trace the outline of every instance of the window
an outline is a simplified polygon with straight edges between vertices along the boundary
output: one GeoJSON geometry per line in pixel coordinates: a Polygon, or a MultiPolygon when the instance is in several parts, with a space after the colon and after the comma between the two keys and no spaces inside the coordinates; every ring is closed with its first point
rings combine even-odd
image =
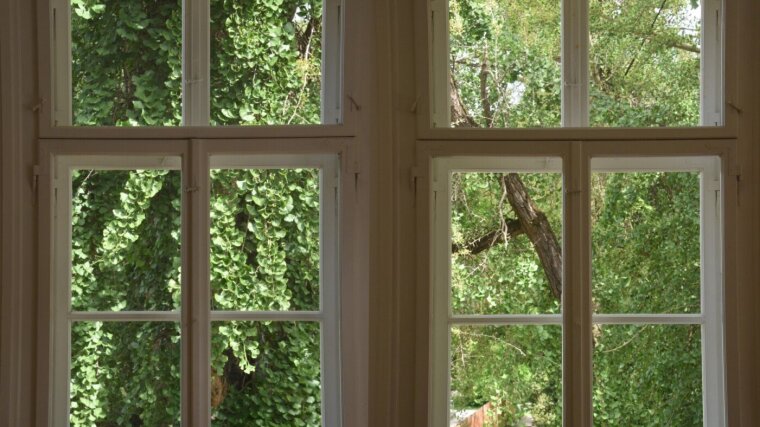
{"type": "Polygon", "coordinates": [[[723,124],[722,103],[722,6],[720,0],[691,1],[627,0],[612,1],[576,0],[484,1],[480,0],[430,0],[429,5],[430,20],[431,114],[433,127],[500,128],[591,127],[665,127],[716,126],[723,124]]]}
{"type": "Polygon", "coordinates": [[[337,124],[341,122],[342,6],[340,0],[248,0],[240,2],[201,0],[122,1],[50,0],[53,55],[53,124],[59,126],[177,126],[337,124]]]}
{"type": "Polygon", "coordinates": [[[132,424],[164,426],[185,424],[222,426],[282,423],[313,426],[341,426],[338,252],[338,158],[335,154],[284,155],[204,152],[207,168],[188,161],[189,153],[182,152],[172,155],[56,155],[53,204],[54,264],[52,307],[52,425],[132,424]]]}
{"type": "Polygon", "coordinates": [[[431,269],[430,425],[465,425],[475,419],[494,424],[562,426],[565,414],[582,411],[578,406],[562,410],[585,376],[567,370],[588,365],[593,384],[584,391],[591,402],[594,425],[663,424],[725,426],[724,404],[722,243],[721,222],[722,210],[720,160],[716,157],[625,157],[588,155],[588,164],[569,156],[563,144],[545,145],[538,143],[534,151],[555,151],[554,156],[507,155],[435,157],[432,164],[431,221],[431,269]],[[583,348],[582,337],[587,337],[594,352],[575,353],[583,348]],[[591,253],[581,250],[583,240],[591,245],[591,253]],[[587,309],[590,317],[579,316],[587,309]]]}

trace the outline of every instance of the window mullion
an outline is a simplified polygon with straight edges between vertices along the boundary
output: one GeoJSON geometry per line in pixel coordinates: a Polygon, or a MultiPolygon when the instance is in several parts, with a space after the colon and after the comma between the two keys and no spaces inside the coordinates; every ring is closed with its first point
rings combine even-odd
{"type": "Polygon", "coordinates": [[[192,145],[187,183],[183,183],[184,194],[189,200],[190,210],[187,215],[190,223],[189,254],[189,261],[186,265],[186,269],[189,273],[189,281],[184,290],[188,295],[189,305],[183,305],[183,311],[190,311],[184,330],[189,332],[182,339],[190,343],[185,348],[189,349],[186,366],[189,380],[184,383],[189,389],[185,403],[189,409],[187,413],[190,419],[187,425],[203,426],[208,425],[210,418],[210,295],[209,270],[210,260],[209,241],[210,219],[208,155],[203,144],[193,140],[192,145]]]}
{"type": "Polygon", "coordinates": [[[562,0],[562,121],[562,126],[567,127],[587,127],[589,122],[588,109],[588,0],[562,0]]]}
{"type": "Polygon", "coordinates": [[[182,95],[183,103],[183,126],[209,126],[210,109],[210,0],[183,0],[183,91],[182,95]]]}
{"type": "Polygon", "coordinates": [[[565,179],[564,188],[565,198],[564,221],[567,225],[564,229],[563,265],[564,271],[562,291],[563,317],[563,412],[564,426],[592,426],[592,331],[590,283],[591,272],[590,247],[590,160],[581,142],[574,142],[570,161],[563,162],[565,179]]]}

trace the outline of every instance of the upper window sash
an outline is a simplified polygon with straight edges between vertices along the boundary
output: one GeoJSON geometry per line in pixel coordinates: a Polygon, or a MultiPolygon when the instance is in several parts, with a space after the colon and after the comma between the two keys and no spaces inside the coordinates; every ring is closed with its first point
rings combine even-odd
{"type": "MultiPolygon", "coordinates": [[[[561,81],[559,85],[560,97],[561,121],[554,123],[543,121],[539,123],[487,126],[480,119],[476,125],[466,123],[463,127],[515,129],[586,127],[593,126],[610,128],[621,127],[629,128],[662,127],[662,124],[638,125],[634,124],[618,125],[595,124],[589,119],[591,111],[589,93],[591,89],[589,65],[590,35],[589,20],[589,0],[557,0],[557,7],[561,17],[557,25],[561,34],[561,81]]],[[[724,109],[724,10],[722,0],[700,0],[700,46],[696,47],[700,61],[699,87],[699,109],[692,114],[699,114],[699,120],[685,126],[723,126],[726,120],[724,109]]],[[[429,92],[429,123],[422,124],[422,133],[429,126],[436,128],[460,127],[451,123],[452,111],[457,110],[452,94],[451,27],[450,19],[464,6],[458,3],[456,11],[450,10],[451,0],[428,0],[428,62],[430,69],[427,81],[429,92]]],[[[662,20],[656,3],[652,8],[657,20],[662,20]]],[[[473,130],[457,130],[458,133],[475,134],[473,130]]],[[[668,125],[664,127],[683,128],[684,124],[668,125]]],[[[682,51],[695,51],[694,47],[684,46],[682,51]]],[[[500,101],[504,103],[510,102],[502,93],[500,101]]],[[[648,37],[642,36],[642,40],[646,41],[648,37]]],[[[469,91],[477,91],[470,86],[469,91]]],[[[528,3],[522,7],[531,7],[528,3]]],[[[485,70],[486,75],[492,70],[485,70]]]]}
{"type": "MultiPolygon", "coordinates": [[[[245,124],[241,114],[240,122],[203,131],[174,131],[171,135],[200,137],[216,135],[243,136],[254,134],[264,136],[286,133],[301,136],[329,136],[346,134],[342,109],[343,73],[343,0],[323,0],[322,5],[320,29],[311,31],[321,31],[322,36],[318,42],[321,52],[318,89],[319,105],[319,116],[316,120],[310,119],[305,123],[320,125],[309,129],[294,129],[289,133],[284,127],[294,121],[276,117],[271,119],[257,118],[255,130],[244,131],[233,129],[245,124]],[[218,128],[232,128],[220,132],[218,128]]],[[[215,122],[211,116],[214,100],[212,96],[212,44],[211,24],[214,0],[178,0],[176,4],[181,5],[181,39],[182,49],[180,88],[181,99],[172,100],[181,103],[181,113],[176,111],[177,123],[182,126],[205,127],[215,122]]],[[[74,125],[74,120],[72,59],[72,19],[74,12],[71,0],[47,0],[48,21],[43,24],[47,26],[41,33],[40,51],[42,64],[47,64],[49,59],[49,67],[41,67],[40,74],[43,91],[49,89],[52,100],[48,105],[42,104],[43,122],[41,126],[45,136],[49,128],[65,129],[74,125]]],[[[164,126],[143,123],[137,126],[143,130],[130,132],[154,135],[149,129],[164,126]]],[[[254,90],[257,83],[260,89],[262,82],[246,83],[245,91],[254,90]]],[[[85,125],[86,128],[108,128],[112,125],[85,125]]],[[[299,66],[294,59],[287,64],[290,68],[299,66]]],[[[84,133],[73,130],[74,134],[79,135],[84,133]]],[[[120,126],[119,131],[124,132],[124,128],[120,126]]],[[[105,134],[96,131],[100,137],[105,134]]],[[[72,128],[63,132],[70,133],[72,128]]],[[[306,47],[313,51],[315,47],[306,47]]]]}

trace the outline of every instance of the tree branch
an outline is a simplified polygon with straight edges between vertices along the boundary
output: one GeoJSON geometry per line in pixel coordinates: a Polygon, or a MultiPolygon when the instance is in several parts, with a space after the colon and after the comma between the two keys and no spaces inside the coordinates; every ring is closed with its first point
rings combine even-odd
{"type": "Polygon", "coordinates": [[[489,249],[494,246],[503,242],[506,233],[508,240],[523,233],[519,220],[513,219],[507,219],[505,222],[507,230],[499,229],[486,233],[470,242],[460,244],[452,243],[451,248],[452,253],[462,252],[466,252],[470,254],[475,255],[489,249]]]}

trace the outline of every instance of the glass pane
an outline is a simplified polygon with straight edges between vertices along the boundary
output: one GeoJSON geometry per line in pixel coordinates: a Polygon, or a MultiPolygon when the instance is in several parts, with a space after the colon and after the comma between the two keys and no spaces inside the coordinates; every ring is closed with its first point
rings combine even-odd
{"type": "Polygon", "coordinates": [[[450,123],[452,127],[512,128],[517,127],[555,127],[561,125],[561,2],[557,0],[449,0],[449,87],[450,123]]]}
{"type": "Polygon", "coordinates": [[[590,45],[589,49],[590,113],[590,125],[595,126],[649,127],[662,126],[695,126],[700,124],[700,54],[701,10],[699,0],[618,0],[618,1],[589,1],[590,45]]]}
{"type": "Polygon", "coordinates": [[[454,314],[531,314],[560,312],[562,269],[561,248],[562,226],[562,175],[557,173],[498,173],[465,172],[452,174],[451,195],[451,233],[452,237],[451,274],[451,302],[454,314]]]}
{"type": "Polygon", "coordinates": [[[178,323],[164,322],[76,322],[72,324],[71,341],[70,426],[77,426],[180,426],[180,328],[178,323]]]}
{"type": "Polygon", "coordinates": [[[463,427],[472,425],[497,426],[562,426],[562,326],[456,326],[451,328],[451,382],[450,425],[463,427]],[[476,419],[485,420],[484,424],[473,424],[476,419]]]}
{"type": "Polygon", "coordinates": [[[595,311],[601,313],[700,313],[700,178],[697,172],[657,172],[653,173],[592,173],[592,288],[595,311]]]}
{"type": "Polygon", "coordinates": [[[594,426],[702,426],[702,393],[701,338],[699,325],[599,325],[594,327],[594,426]]]}
{"type": "Polygon", "coordinates": [[[322,0],[281,0],[274,2],[255,0],[211,0],[211,125],[281,125],[320,124],[321,118],[322,0]]]}
{"type": "Polygon", "coordinates": [[[71,0],[71,36],[73,124],[95,126],[143,126],[180,125],[182,116],[181,100],[182,88],[182,0],[103,0],[95,1],[71,0]]]}
{"type": "Polygon", "coordinates": [[[181,173],[175,170],[73,170],[72,177],[71,305],[74,311],[171,310],[180,307],[180,283],[181,173]]]}
{"type": "Polygon", "coordinates": [[[316,169],[239,169],[239,170],[211,170],[211,267],[212,310],[239,310],[266,311],[289,310],[319,310],[320,286],[320,171],[316,169]]]}
{"type": "Polygon", "coordinates": [[[320,324],[314,322],[263,322],[229,321],[231,322],[212,322],[211,388],[212,426],[321,426],[320,324]]]}

